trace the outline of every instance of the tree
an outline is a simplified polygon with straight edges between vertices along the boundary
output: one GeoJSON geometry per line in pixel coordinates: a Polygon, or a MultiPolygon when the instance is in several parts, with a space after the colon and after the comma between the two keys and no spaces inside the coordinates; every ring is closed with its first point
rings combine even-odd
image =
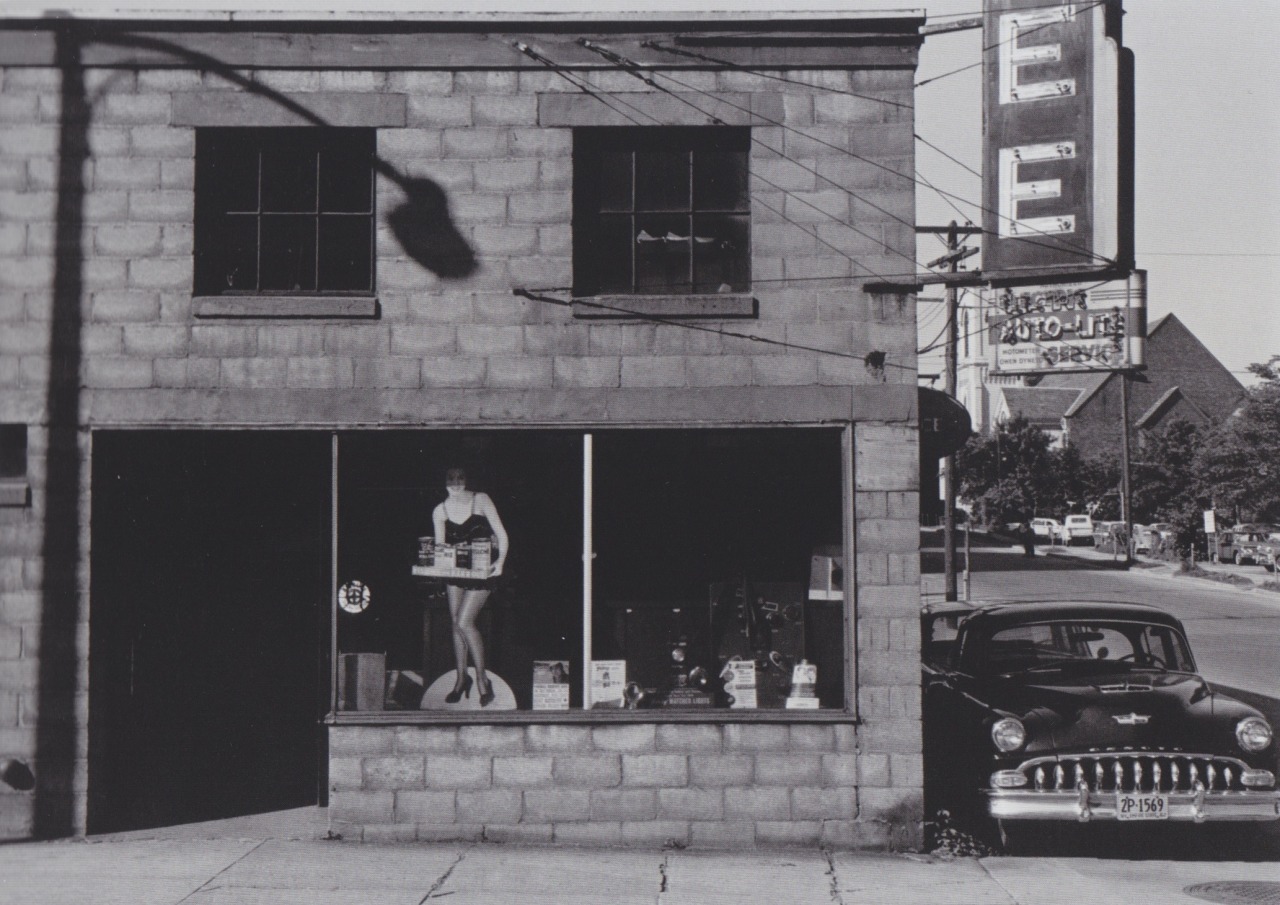
{"type": "Polygon", "coordinates": [[[1178,418],[1161,430],[1147,434],[1141,447],[1131,464],[1133,520],[1140,523],[1159,521],[1173,521],[1174,511],[1203,509],[1205,501],[1197,479],[1196,460],[1203,447],[1202,431],[1189,422],[1178,418]]]}
{"type": "Polygon", "coordinates": [[[1049,511],[1053,504],[1053,470],[1049,436],[1020,416],[1016,416],[1001,424],[991,435],[975,436],[956,455],[959,495],[973,506],[979,519],[989,525],[1025,520],[1035,514],[1049,511]]]}
{"type": "Polygon", "coordinates": [[[1208,435],[1196,459],[1195,470],[1203,487],[1217,509],[1226,510],[1238,520],[1280,521],[1280,356],[1274,356],[1267,363],[1250,365],[1248,369],[1260,379],[1259,383],[1249,388],[1244,403],[1208,435]]]}

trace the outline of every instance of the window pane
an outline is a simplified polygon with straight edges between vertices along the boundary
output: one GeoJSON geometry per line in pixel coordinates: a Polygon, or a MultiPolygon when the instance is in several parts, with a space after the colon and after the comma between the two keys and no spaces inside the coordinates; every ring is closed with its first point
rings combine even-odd
{"type": "Polygon", "coordinates": [[[635,219],[636,227],[635,246],[635,291],[643,293],[690,292],[690,251],[689,218],[685,216],[661,215],[638,215],[635,219]]]}
{"type": "Polygon", "coordinates": [[[743,152],[705,152],[695,151],[693,157],[693,173],[694,185],[693,208],[702,211],[748,211],[747,153],[743,152]]]}
{"type": "Polygon", "coordinates": [[[599,211],[630,211],[632,206],[632,153],[628,151],[622,152],[601,152],[600,157],[600,194],[599,211]]]}
{"type": "Polygon", "coordinates": [[[704,694],[703,705],[727,707],[729,691],[720,677],[731,661],[747,663],[758,709],[783,708],[792,687],[792,668],[803,659],[817,665],[817,695],[823,708],[843,708],[843,605],[840,599],[809,599],[815,551],[839,551],[841,534],[839,431],[657,431],[604,431],[595,433],[594,546],[596,553],[592,648],[597,659],[625,661],[626,681],[636,683],[646,696],[641,705],[674,708],[704,694]]]}
{"type": "Polygon", "coordinates": [[[208,252],[216,262],[209,270],[209,278],[212,284],[207,288],[209,292],[230,291],[249,291],[257,288],[257,257],[258,217],[250,215],[229,215],[222,219],[224,227],[216,243],[211,243],[208,252]]]}
{"type": "MultiPolygon", "coordinates": [[[[359,431],[339,437],[338,586],[356,580],[371,590],[366,608],[338,611],[338,647],[341,654],[372,653],[385,657],[385,684],[376,682],[376,709],[479,712],[478,688],[452,705],[444,700],[457,675],[452,625],[444,581],[413,576],[422,537],[434,537],[433,511],[446,499],[445,470],[458,465],[467,468],[467,490],[485,492],[494,503],[510,543],[502,581],[490,589],[476,619],[487,670],[503,693],[485,712],[493,712],[511,703],[504,690],[510,688],[517,710],[533,709],[535,675],[553,682],[564,673],[565,708],[580,707],[582,632],[582,434],[568,431],[359,431]],[[565,663],[561,671],[542,664],[565,663]]],[[[470,518],[469,502],[450,514],[455,522],[470,518]]]]}
{"type": "Polygon", "coordinates": [[[690,207],[689,152],[653,151],[636,151],[636,194],[635,205],[637,211],[688,211],[690,207]]]}
{"type": "Polygon", "coordinates": [[[262,155],[262,206],[264,211],[277,212],[314,212],[316,208],[316,152],[312,144],[289,135],[265,143],[262,155]]]}
{"type": "Polygon", "coordinates": [[[371,253],[372,231],[370,219],[358,216],[322,216],[320,220],[319,289],[326,291],[340,290],[367,291],[372,289],[371,253]]]}
{"type": "Polygon", "coordinates": [[[628,215],[601,216],[588,253],[592,255],[592,264],[595,268],[598,291],[605,293],[628,293],[632,291],[632,256],[636,241],[631,228],[632,218],[628,215]]]}
{"type": "Polygon", "coordinates": [[[262,267],[260,288],[264,290],[295,291],[315,290],[316,249],[315,244],[316,218],[308,216],[277,216],[262,217],[261,254],[262,267]]]}
{"type": "Polygon", "coordinates": [[[250,144],[246,146],[240,142],[219,142],[217,153],[213,155],[201,186],[210,185],[217,186],[211,192],[213,204],[222,211],[235,212],[256,212],[258,208],[258,178],[259,158],[256,146],[250,144]]]}
{"type": "Polygon", "coordinates": [[[750,278],[749,267],[750,256],[749,219],[745,216],[707,215],[694,215],[694,293],[743,292],[748,290],[750,278]]]}
{"type": "Polygon", "coordinates": [[[320,155],[319,170],[320,210],[327,212],[372,212],[372,170],[370,152],[357,143],[351,148],[337,146],[325,148],[320,155]]]}

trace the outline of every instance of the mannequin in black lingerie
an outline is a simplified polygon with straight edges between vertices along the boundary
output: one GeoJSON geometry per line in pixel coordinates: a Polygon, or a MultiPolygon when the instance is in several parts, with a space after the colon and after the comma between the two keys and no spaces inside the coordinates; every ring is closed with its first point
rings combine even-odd
{"type": "Polygon", "coordinates": [[[483,579],[453,579],[445,582],[453,628],[453,641],[456,664],[455,688],[446,696],[447,703],[457,703],[464,694],[469,698],[472,682],[467,670],[468,654],[475,665],[480,706],[486,706],[493,701],[492,686],[486,676],[484,642],[474,622],[488,598],[496,579],[502,574],[509,546],[508,535],[491,498],[485,493],[468,490],[465,470],[451,467],[446,473],[447,498],[432,511],[436,544],[453,544],[492,536],[495,540],[495,555],[488,577],[483,579]]]}

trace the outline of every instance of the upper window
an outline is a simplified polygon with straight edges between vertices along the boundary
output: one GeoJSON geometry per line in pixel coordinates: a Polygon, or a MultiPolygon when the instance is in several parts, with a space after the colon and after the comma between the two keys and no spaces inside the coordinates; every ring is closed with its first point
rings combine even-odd
{"type": "Polygon", "coordinates": [[[711,294],[749,291],[750,282],[750,217],[748,171],[750,132],[746,128],[710,127],[581,128],[574,133],[574,281],[576,294],[711,294]]]}
{"type": "Polygon", "coordinates": [[[375,130],[331,128],[208,128],[197,132],[196,161],[196,292],[202,295],[271,293],[276,294],[372,293],[373,288],[375,130]]]}

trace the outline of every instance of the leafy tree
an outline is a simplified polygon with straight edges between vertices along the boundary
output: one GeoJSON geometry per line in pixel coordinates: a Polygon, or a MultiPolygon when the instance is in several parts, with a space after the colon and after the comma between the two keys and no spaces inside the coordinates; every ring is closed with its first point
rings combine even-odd
{"type": "Polygon", "coordinates": [[[1248,389],[1246,399],[1240,408],[1216,427],[1205,440],[1195,461],[1195,470],[1203,487],[1218,509],[1230,512],[1239,520],[1280,521],[1280,356],[1275,356],[1266,363],[1249,365],[1249,369],[1261,381],[1248,389]]]}
{"type": "Polygon", "coordinates": [[[991,525],[1019,521],[1052,508],[1054,498],[1052,459],[1049,436],[1020,416],[1015,416],[1002,424],[992,434],[971,437],[967,445],[957,452],[956,461],[959,480],[958,494],[975,508],[979,520],[991,525]]]}
{"type": "Polygon", "coordinates": [[[1134,522],[1174,521],[1173,512],[1189,508],[1195,512],[1205,508],[1197,477],[1196,460],[1203,446],[1202,432],[1193,424],[1179,418],[1161,430],[1147,435],[1141,448],[1135,451],[1131,463],[1131,495],[1134,522]]]}

